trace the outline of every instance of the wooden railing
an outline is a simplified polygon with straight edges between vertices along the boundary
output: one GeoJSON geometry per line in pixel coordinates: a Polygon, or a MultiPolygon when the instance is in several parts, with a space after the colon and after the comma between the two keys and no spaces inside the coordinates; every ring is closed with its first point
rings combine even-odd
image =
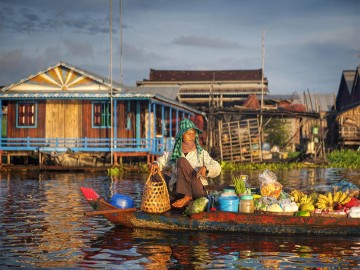
{"type": "Polygon", "coordinates": [[[158,137],[151,139],[144,138],[134,139],[126,139],[118,138],[113,140],[106,138],[32,138],[29,137],[25,138],[0,138],[0,151],[49,151],[53,150],[66,152],[67,150],[77,152],[110,152],[112,147],[114,152],[148,152],[151,154],[161,154],[165,151],[169,151],[173,147],[174,140],[169,138],[158,137]]]}
{"type": "Polygon", "coordinates": [[[355,126],[342,126],[340,127],[339,128],[339,139],[342,141],[360,141],[360,128],[355,126]]]}

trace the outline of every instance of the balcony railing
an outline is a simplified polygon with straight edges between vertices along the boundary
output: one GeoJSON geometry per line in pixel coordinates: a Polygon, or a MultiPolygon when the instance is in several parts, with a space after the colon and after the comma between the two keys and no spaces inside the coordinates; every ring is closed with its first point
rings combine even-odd
{"type": "Polygon", "coordinates": [[[171,150],[174,142],[174,140],[169,138],[158,137],[151,139],[144,138],[136,139],[126,139],[118,138],[114,139],[104,138],[32,138],[29,137],[25,138],[0,138],[0,150],[5,151],[49,151],[53,149],[65,152],[67,150],[75,152],[110,152],[112,147],[114,152],[148,152],[151,154],[159,155],[166,151],[171,150]]]}
{"type": "Polygon", "coordinates": [[[339,136],[340,140],[345,141],[360,141],[360,128],[359,128],[355,126],[341,126],[339,130],[339,136]]]}

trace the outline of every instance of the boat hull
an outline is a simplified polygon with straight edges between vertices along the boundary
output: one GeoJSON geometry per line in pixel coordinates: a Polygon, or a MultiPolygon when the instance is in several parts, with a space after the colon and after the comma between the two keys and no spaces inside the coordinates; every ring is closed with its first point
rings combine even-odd
{"type": "Polygon", "coordinates": [[[345,235],[360,236],[360,219],[356,219],[343,217],[330,217],[318,216],[302,217],[261,213],[241,213],[220,211],[210,212],[203,212],[191,215],[191,217],[183,216],[181,212],[172,210],[162,214],[150,214],[139,210],[122,212],[112,205],[107,203],[102,197],[87,198],[87,199],[95,211],[103,216],[113,224],[119,226],[160,230],[181,230],[204,231],[220,231],[250,233],[273,234],[279,234],[283,235],[288,234],[327,235],[345,235]],[[107,210],[116,211],[111,213],[106,213],[107,210]]]}

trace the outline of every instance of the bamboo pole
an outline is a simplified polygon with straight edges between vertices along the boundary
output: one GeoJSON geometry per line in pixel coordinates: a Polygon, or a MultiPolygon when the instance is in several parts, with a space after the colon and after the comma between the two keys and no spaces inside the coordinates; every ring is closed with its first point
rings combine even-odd
{"type": "Polygon", "coordinates": [[[262,65],[261,84],[261,99],[260,118],[260,133],[261,131],[260,138],[260,148],[263,142],[263,126],[262,128],[263,122],[263,115],[264,97],[264,54],[265,56],[264,39],[265,31],[264,29],[262,36],[262,65]]]}
{"type": "Polygon", "coordinates": [[[114,162],[113,151],[114,151],[113,147],[114,133],[113,135],[114,130],[113,125],[113,115],[114,111],[113,104],[113,87],[112,68],[112,0],[110,0],[110,66],[109,70],[110,84],[110,154],[111,164],[112,166],[114,162]]]}

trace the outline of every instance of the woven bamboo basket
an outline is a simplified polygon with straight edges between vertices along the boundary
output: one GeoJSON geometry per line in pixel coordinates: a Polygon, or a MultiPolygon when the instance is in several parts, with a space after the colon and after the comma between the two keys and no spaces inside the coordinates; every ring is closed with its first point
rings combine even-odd
{"type": "Polygon", "coordinates": [[[157,181],[151,173],[149,175],[145,184],[144,192],[143,193],[141,206],[141,210],[148,213],[162,213],[167,211],[171,209],[170,200],[168,191],[166,183],[161,173],[159,171],[158,173],[160,177],[161,181],[157,181]]]}

